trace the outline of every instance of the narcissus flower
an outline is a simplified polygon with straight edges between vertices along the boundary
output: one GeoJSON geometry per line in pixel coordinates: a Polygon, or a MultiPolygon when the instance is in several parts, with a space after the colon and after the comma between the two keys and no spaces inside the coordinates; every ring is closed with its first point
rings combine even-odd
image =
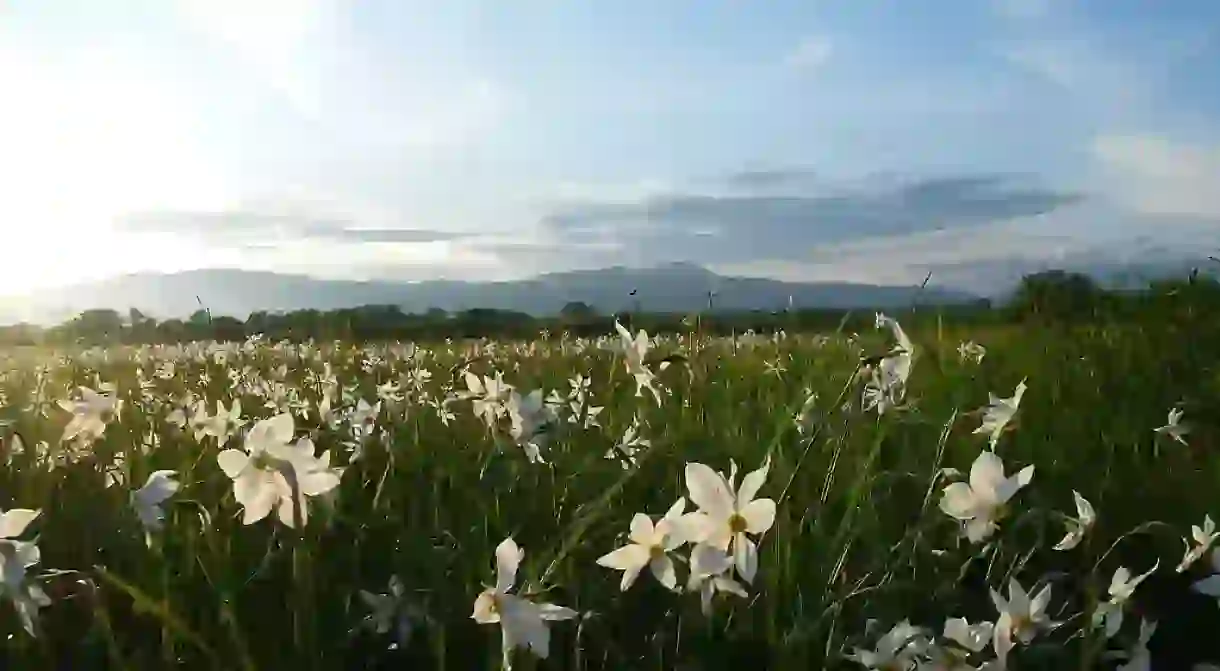
{"type": "Polygon", "coordinates": [[[676,574],[674,564],[668,553],[682,546],[686,541],[680,522],[685,508],[685,499],[679,499],[655,526],[649,516],[638,512],[631,521],[629,537],[630,543],[599,558],[596,563],[605,567],[623,571],[620,588],[623,592],[629,589],[643,569],[647,567],[661,584],[671,590],[676,589],[676,574]]]}
{"type": "Polygon", "coordinates": [[[163,528],[164,520],[164,512],[161,505],[179,490],[180,484],[174,477],[177,471],[171,470],[159,470],[151,473],[144,486],[130,494],[131,504],[147,533],[159,531],[163,528]]]}
{"type": "Polygon", "coordinates": [[[496,584],[487,588],[476,598],[471,618],[481,624],[501,624],[503,647],[506,657],[514,649],[520,647],[527,648],[540,658],[548,658],[550,633],[546,622],[576,618],[577,613],[570,609],[546,603],[536,604],[522,597],[509,593],[515,586],[516,574],[524,553],[510,536],[502,542],[495,549],[496,569],[496,584]]]}
{"type": "Polygon", "coordinates": [[[1054,546],[1055,550],[1065,551],[1075,548],[1081,541],[1086,533],[1093,525],[1096,519],[1096,514],[1092,505],[1077,492],[1073,491],[1078,516],[1074,518],[1067,518],[1065,522],[1068,529],[1066,534],[1062,540],[1054,546]]]}
{"type": "Polygon", "coordinates": [[[1027,388],[1024,379],[1017,386],[1012,397],[1008,398],[1001,398],[989,393],[989,405],[983,409],[983,419],[981,425],[972,433],[989,435],[989,443],[992,450],[994,450],[1003,431],[1018,411],[1022,398],[1027,388]]]}
{"type": "Polygon", "coordinates": [[[1034,466],[1028,466],[1009,479],[1005,477],[1002,460],[994,452],[982,451],[972,465],[968,484],[959,482],[948,485],[944,490],[940,505],[942,511],[963,523],[965,535],[972,542],[980,542],[988,538],[998,528],[997,521],[1005,515],[1007,502],[1022,488],[1032,481],[1034,466]]]}
{"type": "Polygon", "coordinates": [[[1169,410],[1166,425],[1153,429],[1156,433],[1167,436],[1172,439],[1184,445],[1187,444],[1184,438],[1190,431],[1190,427],[1180,422],[1184,414],[1180,409],[1174,408],[1169,410]]]}
{"type": "Polygon", "coordinates": [[[1046,613],[1051,599],[1051,585],[1046,585],[1032,598],[1014,578],[1009,583],[1009,595],[1006,600],[995,589],[991,590],[991,598],[999,614],[993,633],[993,646],[1000,664],[1004,665],[1011,650],[1018,643],[1029,645],[1040,630],[1053,628],[1057,624],[1050,620],[1046,613]]]}
{"type": "Polygon", "coordinates": [[[1093,615],[1093,622],[1095,626],[1104,624],[1107,639],[1118,633],[1123,621],[1124,608],[1127,602],[1133,594],[1138,585],[1159,568],[1159,559],[1151,569],[1143,574],[1133,577],[1128,569],[1120,566],[1115,572],[1108,590],[1109,599],[1099,604],[1093,615]]]}
{"type": "Polygon", "coordinates": [[[81,385],[78,389],[78,399],[73,401],[65,400],[59,401],[59,407],[73,415],[62,435],[61,442],[68,441],[79,437],[87,441],[99,438],[104,434],[107,422],[118,415],[122,406],[122,401],[109,394],[103,394],[81,385]]]}
{"type": "Polygon", "coordinates": [[[1183,572],[1206,554],[1220,535],[1216,531],[1215,522],[1206,514],[1202,528],[1192,524],[1192,537],[1195,543],[1192,548],[1190,541],[1185,541],[1187,549],[1183,559],[1177,567],[1177,572],[1183,572]]]}
{"type": "Polygon", "coordinates": [[[688,463],[684,471],[689,499],[700,509],[690,517],[692,541],[705,543],[722,551],[730,550],[739,574],[748,582],[752,582],[757,569],[757,549],[749,535],[759,535],[769,530],[775,520],[776,504],[772,499],[755,499],[756,494],[765,482],[769,468],[769,460],[758,469],[746,475],[735,493],[733,482],[736,478],[736,463],[732,464],[732,470],[728,478],[701,463],[688,463]]]}

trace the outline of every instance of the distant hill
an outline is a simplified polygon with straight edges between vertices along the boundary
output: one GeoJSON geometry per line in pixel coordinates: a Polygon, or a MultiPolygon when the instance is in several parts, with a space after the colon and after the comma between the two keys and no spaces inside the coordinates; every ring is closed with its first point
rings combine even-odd
{"type": "Polygon", "coordinates": [[[556,314],[569,301],[582,301],[605,313],[638,307],[644,311],[683,312],[708,308],[708,291],[714,292],[713,303],[716,310],[764,309],[775,310],[787,307],[790,295],[795,307],[844,308],[868,307],[887,308],[906,306],[916,301],[922,304],[951,304],[977,300],[977,295],[933,287],[889,286],[843,283],[791,283],[765,279],[720,276],[694,264],[671,264],[647,269],[617,267],[595,270],[545,274],[527,280],[479,283],[443,280],[414,282],[324,280],[306,276],[236,270],[202,270],[171,274],[132,274],[97,282],[41,291],[18,298],[0,300],[0,322],[55,323],[91,308],[110,308],[123,311],[133,307],[161,319],[187,316],[204,305],[214,314],[244,318],[252,311],[327,310],[370,304],[396,304],[407,312],[423,312],[433,307],[451,311],[478,308],[508,309],[539,315],[556,314]]]}

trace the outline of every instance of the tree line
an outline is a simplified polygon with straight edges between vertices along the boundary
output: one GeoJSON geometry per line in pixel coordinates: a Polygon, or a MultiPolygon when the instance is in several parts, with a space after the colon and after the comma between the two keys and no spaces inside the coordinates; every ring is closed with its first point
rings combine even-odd
{"type": "MultiPolygon", "coordinates": [[[[386,340],[432,341],[471,338],[533,338],[544,332],[596,337],[613,331],[615,320],[655,333],[700,332],[713,334],[829,331],[839,329],[862,331],[872,327],[873,310],[804,309],[777,311],[704,312],[689,314],[630,312],[604,315],[585,303],[571,302],[557,315],[541,317],[514,311],[480,308],[451,312],[435,308],[423,313],[406,313],[397,305],[368,305],[336,310],[298,310],[280,313],[254,312],[244,320],[200,310],[186,319],[159,320],[132,307],[125,315],[113,309],[90,309],[66,322],[49,328],[24,323],[0,328],[0,345],[15,345],[176,343],[194,340],[239,341],[258,333],[270,339],[371,341],[386,340]]],[[[1103,322],[1123,322],[1163,319],[1179,323],[1213,313],[1220,307],[1220,280],[1196,271],[1186,278],[1156,281],[1139,290],[1106,289],[1084,274],[1053,270],[1025,276],[1012,294],[1003,301],[984,300],[963,305],[912,305],[903,324],[930,321],[963,325],[1022,322],[1064,326],[1103,322]]]]}

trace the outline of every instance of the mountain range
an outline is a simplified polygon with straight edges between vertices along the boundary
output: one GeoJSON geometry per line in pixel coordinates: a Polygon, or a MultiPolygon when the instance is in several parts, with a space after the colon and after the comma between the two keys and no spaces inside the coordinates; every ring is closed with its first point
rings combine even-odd
{"type": "Polygon", "coordinates": [[[961,291],[932,287],[890,286],[844,283],[795,283],[757,278],[720,276],[698,265],[676,263],[645,269],[619,267],[545,274],[525,280],[494,282],[469,282],[446,280],[414,282],[331,280],[299,275],[224,269],[200,270],[169,274],[141,273],[121,276],[97,282],[43,290],[20,297],[0,300],[0,322],[57,323],[91,308],[110,308],[124,312],[133,307],[160,319],[187,316],[204,306],[214,314],[244,318],[253,311],[277,312],[298,309],[329,310],[371,304],[395,304],[407,312],[421,313],[433,307],[453,311],[475,308],[495,308],[545,315],[558,313],[568,302],[581,301],[604,313],[630,309],[665,312],[686,312],[709,308],[709,298],[715,310],[785,309],[790,301],[796,308],[893,308],[919,304],[952,304],[977,300],[977,296],[961,291]]]}

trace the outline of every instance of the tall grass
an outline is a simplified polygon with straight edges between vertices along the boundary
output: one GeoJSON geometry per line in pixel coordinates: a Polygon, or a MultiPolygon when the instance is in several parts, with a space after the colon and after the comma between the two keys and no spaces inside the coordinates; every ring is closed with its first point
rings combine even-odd
{"type": "Polygon", "coordinates": [[[946,618],[996,619],[989,592],[1016,576],[1026,588],[1038,581],[1053,584],[1052,618],[1067,623],[1013,654],[1019,668],[1094,668],[1103,651],[1132,642],[1141,616],[1161,622],[1150,647],[1174,669],[1217,655],[1213,631],[1220,606],[1188,589],[1208,562],[1180,575],[1173,572],[1190,526],[1220,510],[1220,462],[1214,455],[1216,334],[1150,325],[1057,330],[1007,327],[958,333],[953,327],[911,334],[918,350],[903,408],[880,415],[860,407],[860,356],[887,351],[883,337],[704,340],[693,335],[657,343],[653,356],[682,355],[657,376],[667,393],[659,405],[639,396],[615,348],[563,339],[482,346],[395,348],[245,346],[22,353],[4,363],[5,464],[0,470],[0,506],[42,511],[25,536],[42,549],[37,579],[52,599],[31,637],[6,605],[0,612],[5,668],[223,669],[499,668],[500,632],[470,619],[474,599],[493,578],[493,548],[510,535],[526,552],[519,579],[527,593],[581,612],[579,620],[553,623],[549,660],[516,653],[519,668],[610,669],[800,669],[852,664],[842,654],[876,640],[865,624],[875,618],[882,631],[904,619],[940,632],[946,618]],[[217,441],[168,424],[169,403],[190,390],[210,405],[239,398],[251,420],[292,410],[299,431],[346,462],[348,431],[320,425],[317,412],[325,363],[354,399],[374,400],[384,382],[402,383],[407,399],[383,406],[376,433],[330,494],[311,505],[308,523],[293,529],[271,518],[243,526],[230,481],[217,467],[217,441]],[[619,591],[619,573],[597,566],[596,559],[619,546],[633,513],[658,516],[686,492],[682,472],[689,461],[750,472],[769,459],[771,472],[760,494],[778,501],[776,522],[759,542],[759,570],[746,598],[718,597],[710,618],[701,613],[697,595],[671,593],[645,573],[628,592],[619,591]],[[576,373],[592,377],[588,405],[605,407],[592,428],[561,421],[550,432],[541,465],[472,416],[469,401],[454,401],[449,425],[409,382],[418,367],[433,373],[421,389],[431,401],[464,388],[462,370],[502,375],[519,390],[566,390],[576,373]],[[970,545],[938,506],[946,467],[967,472],[987,440],[973,433],[990,392],[1007,397],[1023,378],[1030,388],[996,450],[1010,470],[1033,463],[1037,473],[988,544],[970,545]],[[53,403],[100,381],[114,384],[126,405],[99,440],[71,454],[59,438],[69,416],[53,403]],[[1088,615],[1120,564],[1140,573],[1159,558],[1163,567],[1138,592],[1124,632],[1111,641],[1087,625],[1088,615]],[[157,469],[175,469],[184,486],[168,503],[165,529],[147,540],[129,504],[129,493],[157,469]],[[399,576],[411,607],[413,631],[405,642],[360,625],[369,612],[358,592],[384,593],[392,576],[399,576]],[[1078,549],[1054,553],[1075,489],[1095,505],[1100,518],[1078,549]],[[651,445],[631,467],[604,457],[638,414],[651,445]],[[1176,404],[1195,426],[1185,446],[1152,433],[1176,404]],[[229,376],[279,383],[289,396],[271,402],[229,376]],[[982,363],[961,361],[956,346],[967,338],[988,348],[982,363]],[[792,421],[811,393],[816,395],[806,432],[792,421]],[[121,455],[122,482],[107,487],[106,476],[121,455]],[[172,378],[154,375],[166,361],[175,362],[172,378]]]}

